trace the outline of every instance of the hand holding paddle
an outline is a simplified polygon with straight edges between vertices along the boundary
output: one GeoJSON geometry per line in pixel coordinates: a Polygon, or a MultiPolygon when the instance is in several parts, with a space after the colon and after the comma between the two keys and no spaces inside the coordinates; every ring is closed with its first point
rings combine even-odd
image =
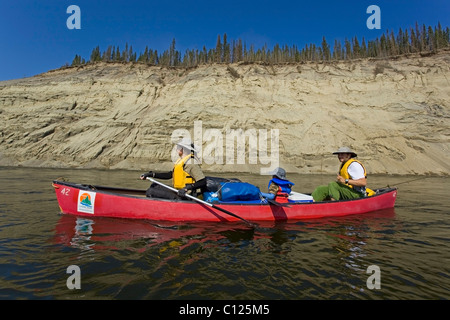
{"type": "Polygon", "coordinates": [[[140,179],[143,180],[147,179],[149,177],[155,177],[155,173],[151,171],[147,172],[149,173],[145,173],[140,176],[140,179]]]}

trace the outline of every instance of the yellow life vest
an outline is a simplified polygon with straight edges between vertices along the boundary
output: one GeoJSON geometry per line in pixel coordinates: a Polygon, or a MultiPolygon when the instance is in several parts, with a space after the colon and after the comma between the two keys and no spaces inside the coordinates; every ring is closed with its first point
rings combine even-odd
{"type": "MultiPolygon", "coordinates": [[[[367,175],[366,170],[363,164],[359,161],[355,159],[352,158],[348,160],[348,161],[341,165],[340,171],[339,174],[341,176],[345,178],[343,179],[350,179],[350,176],[348,172],[348,167],[354,162],[355,162],[359,163],[362,167],[364,171],[364,177],[367,178],[367,175]]],[[[371,196],[375,194],[375,191],[372,190],[366,187],[366,192],[367,196],[371,196]]],[[[353,188],[353,186],[348,184],[347,186],[351,188],[353,188]]]]}
{"type": "Polygon", "coordinates": [[[187,183],[188,184],[192,184],[196,182],[195,181],[188,173],[184,171],[184,166],[185,162],[189,160],[191,157],[191,155],[188,155],[183,158],[181,158],[175,163],[173,171],[173,187],[177,189],[181,189],[185,187],[187,183]]]}

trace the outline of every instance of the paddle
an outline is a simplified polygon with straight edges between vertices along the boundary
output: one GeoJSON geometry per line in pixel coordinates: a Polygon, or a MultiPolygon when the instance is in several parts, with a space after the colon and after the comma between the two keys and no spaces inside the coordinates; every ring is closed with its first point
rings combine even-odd
{"type": "MultiPolygon", "coordinates": [[[[245,223],[253,228],[257,227],[257,225],[252,223],[245,219],[227,210],[217,206],[211,203],[207,202],[188,194],[185,194],[185,197],[189,198],[195,201],[211,207],[223,212],[229,215],[237,218],[245,222],[245,223]]],[[[149,177],[147,177],[147,179],[176,193],[178,193],[178,190],[169,186],[166,185],[149,177]]]]}
{"type": "Polygon", "coordinates": [[[288,208],[292,207],[287,203],[280,203],[274,200],[269,199],[265,198],[266,201],[271,204],[276,206],[285,207],[290,207],[288,208]]]}

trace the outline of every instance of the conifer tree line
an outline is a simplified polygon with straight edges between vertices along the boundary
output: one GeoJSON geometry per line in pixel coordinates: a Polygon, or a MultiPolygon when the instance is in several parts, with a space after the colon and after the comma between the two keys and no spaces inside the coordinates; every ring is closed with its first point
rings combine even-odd
{"type": "Polygon", "coordinates": [[[127,43],[122,51],[118,46],[109,46],[105,51],[101,52],[98,46],[92,50],[89,62],[77,54],[72,62],[72,66],[101,61],[106,62],[138,62],[156,66],[175,67],[194,67],[200,65],[216,63],[222,63],[226,64],[244,62],[250,63],[257,62],[272,64],[293,63],[313,61],[321,62],[365,58],[384,58],[413,53],[436,52],[440,49],[450,47],[450,30],[447,26],[444,30],[439,22],[437,27],[419,26],[417,22],[414,27],[404,30],[400,28],[397,34],[388,30],[375,40],[365,41],[364,36],[360,42],[357,37],[345,39],[343,43],[337,40],[332,43],[328,43],[324,36],[320,45],[310,44],[301,49],[294,45],[290,46],[277,44],[272,48],[268,48],[266,44],[261,48],[256,48],[252,45],[248,45],[241,40],[229,40],[226,33],[217,37],[216,47],[207,49],[204,45],[201,50],[197,49],[193,50],[188,49],[183,53],[175,49],[176,42],[173,38],[169,49],[161,53],[146,47],[143,53],[138,54],[127,43]]]}

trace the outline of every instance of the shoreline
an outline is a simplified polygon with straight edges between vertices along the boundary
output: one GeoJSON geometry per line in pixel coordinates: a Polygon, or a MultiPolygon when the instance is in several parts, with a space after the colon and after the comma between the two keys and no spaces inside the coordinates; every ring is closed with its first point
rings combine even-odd
{"type": "MultiPolygon", "coordinates": [[[[116,168],[112,169],[106,168],[102,168],[70,167],[44,167],[22,166],[10,166],[0,165],[0,169],[32,169],[37,170],[41,169],[48,170],[70,170],[79,171],[88,170],[108,172],[128,171],[131,172],[145,172],[145,170],[133,169],[116,168]]],[[[417,177],[417,180],[429,178],[445,178],[449,176],[445,174],[400,174],[378,173],[369,173],[368,176],[379,177],[388,176],[393,178],[398,177],[417,177]]],[[[259,176],[266,176],[268,175],[263,175],[257,172],[228,171],[217,171],[204,170],[202,171],[206,174],[204,175],[213,174],[221,176],[241,174],[245,174],[259,176]]],[[[288,174],[302,175],[309,176],[334,176],[336,172],[324,172],[306,173],[295,171],[287,171],[288,174]]]]}

